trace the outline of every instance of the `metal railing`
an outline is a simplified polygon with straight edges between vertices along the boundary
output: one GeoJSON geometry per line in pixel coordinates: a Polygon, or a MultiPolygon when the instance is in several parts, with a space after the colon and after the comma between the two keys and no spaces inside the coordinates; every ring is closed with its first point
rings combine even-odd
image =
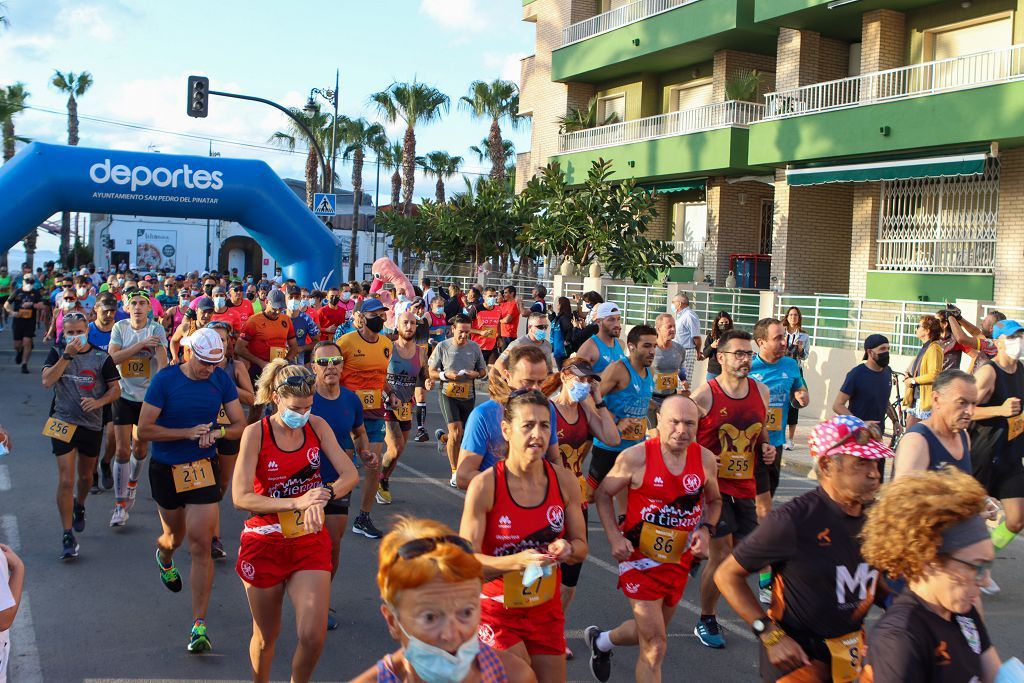
{"type": "Polygon", "coordinates": [[[760,318],[760,291],[756,290],[716,288],[712,289],[700,289],[688,294],[690,300],[691,308],[696,312],[701,323],[702,334],[708,334],[718,313],[723,310],[730,314],[736,327],[752,331],[754,325],[760,318]]]}
{"type": "Polygon", "coordinates": [[[1007,48],[907,66],[766,94],[765,120],[776,119],[926,95],[942,92],[977,87],[1024,78],[1024,44],[1007,48]]]}
{"type": "Polygon", "coordinates": [[[667,288],[663,286],[652,287],[640,285],[609,284],[604,287],[602,295],[606,301],[613,302],[617,304],[622,312],[622,323],[630,325],[638,325],[645,324],[653,326],[656,317],[668,310],[667,288]]]}
{"type": "Polygon", "coordinates": [[[729,126],[746,126],[763,118],[764,106],[757,103],[738,101],[728,101],[670,113],[561,134],[559,138],[559,153],[567,153],[608,146],[704,131],[729,126]]]}
{"type": "Polygon", "coordinates": [[[679,7],[695,3],[700,0],[640,0],[574,24],[563,29],[561,47],[585,40],[596,35],[622,27],[679,7]]]}
{"type": "Polygon", "coordinates": [[[700,256],[704,249],[704,241],[672,241],[668,243],[671,244],[675,253],[681,257],[681,261],[680,265],[684,267],[697,268],[700,256]]]}
{"type": "Polygon", "coordinates": [[[584,293],[582,278],[575,280],[565,280],[563,286],[563,295],[571,300],[574,295],[578,297],[584,293]]]}

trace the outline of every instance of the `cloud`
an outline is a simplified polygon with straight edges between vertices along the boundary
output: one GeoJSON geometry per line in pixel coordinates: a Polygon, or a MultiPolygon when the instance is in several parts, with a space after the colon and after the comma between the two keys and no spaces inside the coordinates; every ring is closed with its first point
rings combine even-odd
{"type": "Polygon", "coordinates": [[[489,11],[483,9],[484,0],[421,0],[420,11],[431,19],[442,28],[450,31],[471,32],[476,33],[485,31],[492,26],[493,14],[489,11]]]}
{"type": "Polygon", "coordinates": [[[71,31],[87,35],[92,39],[101,42],[110,42],[116,36],[116,32],[112,24],[109,9],[95,5],[77,5],[66,7],[58,16],[58,32],[66,34],[71,31]]]}
{"type": "Polygon", "coordinates": [[[484,68],[490,73],[494,73],[496,77],[519,84],[521,76],[521,60],[527,56],[527,53],[521,52],[516,52],[508,54],[498,54],[490,52],[485,52],[482,60],[484,68]]]}

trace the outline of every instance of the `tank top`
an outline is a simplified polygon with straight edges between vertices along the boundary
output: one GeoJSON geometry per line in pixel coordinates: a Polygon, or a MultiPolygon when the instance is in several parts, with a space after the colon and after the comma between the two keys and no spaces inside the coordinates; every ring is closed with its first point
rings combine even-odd
{"type": "Polygon", "coordinates": [[[578,417],[574,423],[569,423],[563,416],[557,405],[555,406],[557,438],[563,466],[575,475],[580,485],[584,510],[587,506],[587,490],[585,474],[583,468],[584,462],[591,449],[593,438],[586,413],[578,403],[569,409],[575,408],[578,417]]]}
{"type": "Polygon", "coordinates": [[[759,467],[760,455],[755,447],[766,424],[767,412],[756,381],[747,377],[747,395],[738,399],[728,396],[720,386],[716,378],[708,382],[712,395],[712,403],[708,413],[698,423],[697,442],[719,457],[718,485],[722,494],[742,499],[752,499],[756,497],[755,469],[759,467]]]}
{"type": "MultiPolygon", "coordinates": [[[[481,683],[508,683],[508,677],[500,658],[492,648],[481,642],[479,652],[476,658],[481,675],[481,683]]],[[[394,673],[394,664],[390,654],[377,662],[377,683],[400,683],[401,679],[394,673]]]]}
{"type": "MultiPolygon", "coordinates": [[[[320,441],[312,427],[308,423],[303,427],[304,436],[303,443],[295,451],[284,451],[277,443],[268,417],[261,420],[261,445],[254,480],[254,493],[274,498],[296,498],[315,488],[322,486],[320,471],[320,441]]],[[[264,536],[283,538],[278,514],[257,515],[253,514],[245,522],[243,533],[257,533],[264,536]]]]}
{"type": "Polygon", "coordinates": [[[663,349],[658,345],[655,350],[655,357],[650,369],[655,374],[655,389],[654,398],[659,405],[664,398],[677,392],[679,384],[679,373],[685,359],[685,349],[678,343],[670,340],[668,348],[663,349]]]}
{"type": "Polygon", "coordinates": [[[446,336],[447,326],[447,322],[444,314],[436,315],[431,310],[428,314],[430,326],[429,333],[431,341],[438,343],[444,340],[446,336]]]}
{"type": "Polygon", "coordinates": [[[620,424],[621,441],[618,446],[609,446],[595,438],[594,442],[596,446],[609,451],[619,452],[646,439],[648,409],[654,390],[654,374],[647,368],[647,377],[641,377],[627,359],[621,361],[630,373],[630,384],[625,388],[609,394],[605,398],[608,408],[620,424]],[[621,422],[628,419],[626,423],[621,422]]]}
{"type": "Polygon", "coordinates": [[[598,335],[594,334],[592,337],[599,352],[599,356],[597,360],[593,365],[593,369],[599,373],[603,372],[606,368],[614,362],[620,360],[627,361],[625,352],[618,339],[613,340],[613,344],[610,346],[604,344],[598,335]]]}
{"type": "Polygon", "coordinates": [[[922,423],[917,423],[906,431],[912,433],[920,434],[927,442],[929,459],[928,470],[936,470],[947,464],[955,467],[968,474],[972,474],[972,468],[967,436],[965,430],[959,433],[963,451],[963,457],[958,461],[946,448],[932,430],[922,423]]]}
{"type": "MultiPolygon", "coordinates": [[[[550,463],[542,461],[547,478],[547,489],[545,497],[540,504],[529,508],[521,506],[513,499],[508,486],[506,462],[502,460],[494,464],[495,488],[493,505],[487,516],[481,553],[497,557],[512,555],[528,549],[537,549],[544,553],[549,544],[565,535],[565,504],[558,483],[556,472],[550,463]]],[[[483,584],[483,596],[501,601],[504,591],[504,577],[499,577],[483,584]]],[[[554,573],[560,572],[556,563],[554,573]]],[[[560,582],[556,575],[555,586],[560,582]]],[[[554,599],[557,604],[557,594],[554,599]]]]}
{"type": "Polygon", "coordinates": [[[394,390],[395,394],[402,403],[406,404],[412,401],[417,380],[421,372],[422,354],[420,347],[415,347],[415,352],[411,358],[403,358],[397,346],[392,349],[387,371],[387,380],[394,390]]]}
{"type": "Polygon", "coordinates": [[[700,526],[703,515],[702,497],[705,480],[701,445],[693,441],[688,448],[682,472],[678,475],[671,472],[665,462],[660,439],[654,438],[645,442],[646,460],[643,482],[639,488],[628,490],[626,516],[623,526],[623,534],[633,544],[634,549],[628,560],[632,568],[643,569],[662,564],[679,564],[689,550],[692,534],[700,526]]]}
{"type": "MultiPolygon", "coordinates": [[[[989,454],[992,464],[1003,462],[1014,462],[1018,465],[1024,452],[1024,438],[1020,437],[1024,430],[1024,413],[1013,418],[995,417],[974,422],[971,431],[972,452],[978,457],[982,454],[989,454]]],[[[991,397],[978,407],[1000,406],[1009,398],[1024,398],[1024,367],[1018,362],[1016,370],[1011,374],[1006,371],[993,361],[989,364],[995,373],[995,384],[991,397]]]]}

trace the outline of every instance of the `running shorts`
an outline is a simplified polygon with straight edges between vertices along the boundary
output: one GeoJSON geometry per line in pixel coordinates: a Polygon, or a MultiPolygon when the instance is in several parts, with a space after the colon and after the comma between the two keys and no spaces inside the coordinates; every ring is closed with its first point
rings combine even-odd
{"type": "Polygon", "coordinates": [[[688,551],[682,556],[680,564],[661,564],[642,570],[630,567],[629,563],[620,563],[619,570],[618,587],[628,599],[646,601],[664,600],[664,605],[668,607],[675,606],[680,601],[686,586],[693,557],[688,551]]]}
{"type": "Polygon", "coordinates": [[[369,442],[370,444],[379,443],[384,443],[385,439],[385,425],[383,419],[368,419],[364,419],[364,426],[366,430],[369,442]]]}
{"type": "Polygon", "coordinates": [[[25,338],[34,338],[36,332],[35,327],[36,324],[34,319],[28,319],[14,318],[12,321],[12,333],[14,341],[19,341],[25,338]]]}
{"type": "MultiPolygon", "coordinates": [[[[391,409],[385,409],[385,422],[393,422],[398,424],[402,432],[409,432],[412,427],[412,420],[399,420],[391,409]]],[[[411,405],[414,412],[416,409],[415,402],[411,405]]]]}
{"type": "Polygon", "coordinates": [[[77,449],[80,456],[97,457],[100,453],[102,447],[103,431],[99,430],[94,431],[78,426],[69,443],[51,438],[53,454],[58,457],[77,449]]]}
{"type": "Polygon", "coordinates": [[[218,439],[216,443],[217,453],[220,456],[237,456],[240,451],[240,439],[218,439]]]}
{"type": "Polygon", "coordinates": [[[780,482],[781,471],[782,447],[778,447],[775,459],[771,465],[763,464],[755,470],[756,493],[760,494],[768,492],[773,498],[780,482]]]}
{"type": "Polygon", "coordinates": [[[119,397],[113,404],[113,418],[115,426],[137,425],[138,424],[142,403],[119,397]]]}
{"type": "Polygon", "coordinates": [[[621,451],[615,451],[593,446],[591,460],[587,476],[587,482],[592,490],[596,490],[613,466],[618,456],[621,451]]]}
{"type": "Polygon", "coordinates": [[[972,452],[973,475],[985,488],[988,494],[994,498],[1001,500],[1024,497],[1024,466],[1019,459],[1015,460],[1010,458],[994,464],[988,454],[976,454],[972,452]]]}
{"type": "Polygon", "coordinates": [[[102,419],[102,423],[104,428],[113,421],[113,413],[112,404],[107,404],[103,406],[102,419]]]}
{"type": "Polygon", "coordinates": [[[441,394],[439,397],[439,403],[441,412],[446,424],[460,423],[465,424],[476,403],[475,397],[468,399],[454,399],[441,394]]]}
{"type": "Polygon", "coordinates": [[[222,496],[220,484],[221,475],[218,461],[216,457],[211,459],[215,480],[213,485],[184,492],[177,492],[175,488],[172,466],[156,461],[151,456],[148,470],[152,496],[154,500],[161,508],[169,510],[181,509],[188,505],[199,505],[216,504],[220,502],[222,496]]]}
{"type": "Polygon", "coordinates": [[[255,533],[242,531],[236,567],[236,572],[243,581],[257,588],[269,588],[284,582],[294,573],[300,571],[332,571],[332,542],[325,528],[318,533],[291,539],[265,536],[255,533]]]}
{"type": "Polygon", "coordinates": [[[561,607],[560,597],[557,593],[554,597],[546,603],[532,608],[506,609],[502,603],[487,598],[481,597],[481,617],[477,635],[483,643],[497,650],[507,650],[521,642],[530,655],[543,655],[564,656],[566,646],[564,614],[561,607]]]}
{"type": "Polygon", "coordinates": [[[733,534],[735,542],[751,533],[758,527],[755,499],[738,498],[730,495],[722,494],[722,509],[720,518],[713,535],[714,538],[722,538],[733,534]]]}
{"type": "MultiPolygon", "coordinates": [[[[573,588],[577,586],[584,562],[574,564],[560,563],[561,577],[561,586],[573,588]]],[[[589,520],[588,511],[588,506],[583,506],[583,513],[585,524],[584,528],[585,532],[585,538],[589,540],[589,534],[587,530],[587,524],[589,520]]]]}

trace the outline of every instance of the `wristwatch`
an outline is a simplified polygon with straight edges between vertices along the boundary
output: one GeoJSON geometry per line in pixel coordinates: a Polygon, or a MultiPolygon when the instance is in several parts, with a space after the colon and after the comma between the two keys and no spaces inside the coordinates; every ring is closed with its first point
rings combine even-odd
{"type": "Polygon", "coordinates": [[[751,624],[751,629],[754,635],[760,638],[760,637],[776,624],[767,618],[757,618],[751,624]]]}
{"type": "Polygon", "coordinates": [[[715,526],[708,522],[704,522],[699,526],[704,527],[706,527],[711,535],[713,535],[715,530],[715,526]]]}
{"type": "Polygon", "coordinates": [[[330,493],[330,499],[331,501],[335,500],[336,495],[334,491],[333,487],[331,483],[325,483],[321,484],[323,488],[327,489],[330,493]]]}
{"type": "Polygon", "coordinates": [[[603,400],[595,404],[595,408],[598,409],[602,409],[607,407],[607,405],[606,401],[602,399],[603,400]]]}
{"type": "Polygon", "coordinates": [[[63,353],[61,357],[61,358],[66,361],[70,361],[74,358],[73,357],[72,355],[67,353],[63,353]]]}

